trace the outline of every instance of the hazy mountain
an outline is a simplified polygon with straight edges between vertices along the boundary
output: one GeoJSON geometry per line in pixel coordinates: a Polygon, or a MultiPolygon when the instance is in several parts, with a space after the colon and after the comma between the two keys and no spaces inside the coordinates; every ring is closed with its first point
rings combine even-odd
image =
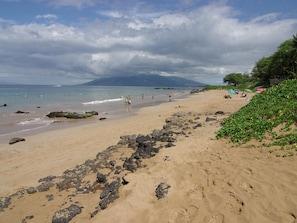
{"type": "Polygon", "coordinates": [[[142,86],[163,87],[189,87],[206,86],[205,84],[178,77],[169,76],[151,75],[134,75],[136,76],[120,77],[114,77],[97,79],[90,82],[88,82],[82,85],[99,86],[142,86]]]}

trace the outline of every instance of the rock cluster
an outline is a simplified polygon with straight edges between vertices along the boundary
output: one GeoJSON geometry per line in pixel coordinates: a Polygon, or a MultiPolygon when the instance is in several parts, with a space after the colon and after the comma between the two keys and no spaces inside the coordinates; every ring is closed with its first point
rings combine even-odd
{"type": "MultiPolygon", "coordinates": [[[[167,149],[173,146],[179,137],[186,137],[197,128],[202,126],[199,113],[187,112],[179,112],[166,119],[162,129],[156,129],[147,135],[129,135],[121,136],[119,142],[115,145],[110,146],[103,151],[98,153],[95,159],[90,159],[72,169],[65,170],[61,176],[49,176],[39,180],[40,185],[36,187],[31,187],[26,190],[19,191],[8,197],[0,197],[0,211],[9,207],[12,199],[17,196],[25,196],[25,194],[32,194],[45,192],[51,190],[54,186],[60,191],[67,191],[71,190],[71,197],[73,198],[79,194],[87,194],[91,193],[98,194],[98,204],[90,215],[92,217],[102,210],[106,208],[119,197],[119,188],[129,183],[125,177],[129,173],[137,171],[140,168],[146,167],[145,160],[157,155],[161,149],[167,149]],[[93,182],[89,180],[91,177],[85,177],[94,175],[93,182]]],[[[77,203],[56,211],[52,218],[52,222],[58,223],[61,222],[69,222],[72,218],[81,213],[82,205],[78,206],[77,203]]],[[[155,191],[155,194],[158,199],[164,198],[169,191],[170,187],[169,183],[160,182],[155,191]]],[[[205,122],[216,121],[216,116],[211,114],[211,117],[206,117],[205,122]]],[[[54,200],[54,195],[47,195],[48,201],[54,200]]],[[[223,114],[223,112],[219,112],[215,115],[223,114]]]]}
{"type": "Polygon", "coordinates": [[[206,88],[202,87],[204,88],[199,88],[191,90],[190,94],[194,94],[202,92],[206,90],[206,88]]]}
{"type": "Polygon", "coordinates": [[[70,119],[82,119],[94,116],[94,115],[98,115],[98,112],[94,111],[87,112],[83,113],[71,112],[55,111],[57,112],[51,112],[48,114],[47,115],[48,118],[60,118],[62,117],[70,119]]]}

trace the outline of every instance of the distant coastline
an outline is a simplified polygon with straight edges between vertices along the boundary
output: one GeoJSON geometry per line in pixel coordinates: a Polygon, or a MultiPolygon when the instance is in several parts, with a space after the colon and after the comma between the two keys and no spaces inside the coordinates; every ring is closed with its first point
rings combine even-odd
{"type": "Polygon", "coordinates": [[[207,86],[207,85],[202,83],[190,80],[183,78],[172,76],[149,75],[147,75],[143,74],[143,75],[122,76],[110,77],[98,79],[85,83],[82,85],[91,86],[138,86],[149,87],[162,88],[166,88],[187,87],[185,88],[194,87],[200,87],[207,86]]]}

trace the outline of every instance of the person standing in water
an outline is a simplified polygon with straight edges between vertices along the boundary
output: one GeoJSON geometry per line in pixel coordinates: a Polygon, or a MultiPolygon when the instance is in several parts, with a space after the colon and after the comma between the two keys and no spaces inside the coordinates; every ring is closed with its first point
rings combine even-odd
{"type": "Polygon", "coordinates": [[[130,94],[127,98],[126,96],[125,102],[127,110],[127,112],[130,112],[131,110],[131,106],[132,102],[130,94]]]}

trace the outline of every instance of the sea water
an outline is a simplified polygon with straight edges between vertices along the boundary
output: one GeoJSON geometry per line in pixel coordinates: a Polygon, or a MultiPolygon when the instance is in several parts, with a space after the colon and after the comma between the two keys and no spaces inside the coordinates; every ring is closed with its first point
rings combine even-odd
{"type": "MultiPolygon", "coordinates": [[[[44,130],[54,124],[59,128],[59,119],[49,119],[46,115],[51,112],[56,111],[76,112],[81,113],[89,111],[97,111],[100,116],[104,116],[110,118],[120,117],[131,114],[131,108],[135,109],[140,107],[151,106],[164,102],[168,102],[169,98],[169,93],[172,97],[169,100],[184,97],[189,95],[191,89],[164,89],[149,87],[138,87],[116,86],[109,87],[103,86],[52,86],[46,85],[42,86],[38,85],[2,85],[0,88],[0,140],[4,138],[15,136],[20,136],[35,131],[44,130]],[[128,110],[125,101],[125,97],[130,97],[132,101],[131,107],[128,110]]],[[[87,120],[81,120],[70,123],[77,124],[87,120]]]]}

